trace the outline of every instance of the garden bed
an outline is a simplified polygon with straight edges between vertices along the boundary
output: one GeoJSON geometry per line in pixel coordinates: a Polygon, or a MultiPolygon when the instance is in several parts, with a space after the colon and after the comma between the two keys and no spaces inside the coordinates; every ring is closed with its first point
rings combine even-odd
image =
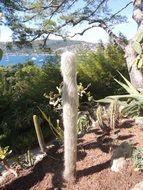
{"type": "MultiPolygon", "coordinates": [[[[62,178],[63,170],[63,147],[59,148],[53,147],[51,148],[46,156],[32,168],[25,170],[20,170],[19,178],[15,178],[12,174],[8,175],[0,185],[0,190],[42,190],[58,190],[62,189],[69,190],[76,190],[80,189],[85,190],[129,190],[135,186],[135,185],[143,180],[143,174],[140,170],[136,171],[131,160],[128,160],[126,167],[122,171],[118,173],[111,171],[111,158],[112,154],[111,147],[106,141],[110,138],[104,138],[104,144],[103,141],[103,135],[100,129],[96,125],[96,128],[92,128],[88,133],[78,139],[78,150],[77,173],[77,178],[75,183],[65,183],[62,178]]],[[[129,127],[131,126],[126,126],[126,128],[121,128],[118,139],[118,144],[124,141],[128,141],[134,146],[139,147],[143,147],[143,131],[141,127],[137,126],[129,127]]],[[[109,137],[112,138],[112,136],[109,137]]]]}

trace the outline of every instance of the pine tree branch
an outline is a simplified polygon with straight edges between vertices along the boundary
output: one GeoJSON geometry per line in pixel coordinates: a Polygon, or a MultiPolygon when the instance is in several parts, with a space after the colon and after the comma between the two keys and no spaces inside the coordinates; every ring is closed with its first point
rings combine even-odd
{"type": "Polygon", "coordinates": [[[121,47],[122,50],[125,51],[126,44],[118,37],[117,37],[107,25],[103,20],[101,23],[100,21],[100,24],[98,26],[104,29],[108,34],[114,41],[119,47],[121,47]]]}

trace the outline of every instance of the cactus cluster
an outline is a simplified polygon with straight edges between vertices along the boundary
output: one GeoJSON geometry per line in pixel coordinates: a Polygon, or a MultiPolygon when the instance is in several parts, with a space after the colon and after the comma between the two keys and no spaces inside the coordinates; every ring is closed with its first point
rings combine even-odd
{"type": "Polygon", "coordinates": [[[109,121],[109,117],[108,119],[107,114],[104,113],[103,107],[99,105],[96,110],[96,115],[99,126],[102,130],[102,131],[106,133],[107,132],[109,132],[109,126],[108,125],[109,121]]]}
{"type": "Polygon", "coordinates": [[[137,64],[138,69],[140,69],[142,67],[143,63],[143,32],[140,32],[136,37],[136,39],[134,43],[133,44],[133,48],[138,55],[137,56],[133,63],[136,64],[137,64]]]}
{"type": "Polygon", "coordinates": [[[103,110],[103,106],[102,108],[100,105],[97,107],[96,114],[97,120],[100,127],[104,132],[109,132],[109,130],[111,130],[115,131],[117,127],[118,129],[119,123],[119,119],[120,115],[119,108],[119,103],[117,99],[113,99],[110,104],[108,109],[107,110],[103,110]]]}
{"type": "Polygon", "coordinates": [[[119,103],[117,99],[114,99],[110,104],[108,111],[109,118],[110,122],[110,128],[114,130],[119,126],[119,103]]]}

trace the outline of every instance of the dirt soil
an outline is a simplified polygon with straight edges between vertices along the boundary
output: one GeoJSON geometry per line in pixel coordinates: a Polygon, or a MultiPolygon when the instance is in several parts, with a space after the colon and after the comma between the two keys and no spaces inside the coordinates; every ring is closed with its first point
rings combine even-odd
{"type": "MultiPolygon", "coordinates": [[[[42,161],[38,162],[33,168],[25,170],[21,170],[19,177],[15,178],[12,174],[8,175],[5,179],[0,185],[0,190],[64,190],[129,190],[134,187],[136,183],[143,181],[143,175],[142,171],[135,171],[132,161],[128,160],[126,167],[122,171],[118,173],[111,171],[111,160],[112,152],[111,147],[108,142],[110,141],[112,136],[108,137],[103,136],[103,134],[100,129],[97,127],[92,129],[82,137],[78,137],[78,151],[77,172],[76,181],[73,183],[65,183],[62,178],[63,170],[63,149],[61,146],[60,148],[54,147],[50,149],[46,157],[44,157],[42,161]]],[[[118,143],[125,141],[130,141],[134,146],[138,147],[143,146],[143,128],[136,126],[131,127],[126,125],[126,128],[121,128],[118,139],[118,143]]]]}

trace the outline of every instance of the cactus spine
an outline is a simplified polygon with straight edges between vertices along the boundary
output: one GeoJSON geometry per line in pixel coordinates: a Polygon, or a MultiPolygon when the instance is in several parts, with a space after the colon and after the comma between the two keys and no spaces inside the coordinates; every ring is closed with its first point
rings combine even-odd
{"type": "Polygon", "coordinates": [[[64,163],[65,167],[64,172],[64,178],[66,181],[70,181],[75,179],[76,166],[77,150],[77,129],[76,124],[77,126],[78,110],[78,95],[77,88],[76,73],[75,54],[67,51],[68,52],[63,53],[61,59],[61,70],[63,78],[63,89],[62,93],[63,107],[63,114],[64,134],[64,163]]]}
{"type": "Polygon", "coordinates": [[[40,125],[39,127],[38,119],[37,115],[33,115],[33,120],[34,124],[37,137],[40,148],[42,152],[46,152],[46,149],[43,136],[41,129],[40,125]]]}

